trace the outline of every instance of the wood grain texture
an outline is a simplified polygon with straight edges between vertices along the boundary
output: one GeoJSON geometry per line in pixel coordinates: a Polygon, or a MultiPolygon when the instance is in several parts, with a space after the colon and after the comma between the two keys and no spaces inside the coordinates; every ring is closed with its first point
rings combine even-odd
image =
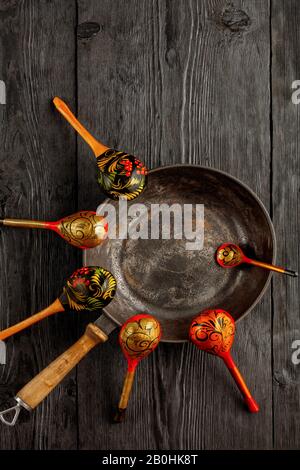
{"type": "MultiPolygon", "coordinates": [[[[299,47],[300,33],[299,28],[300,14],[299,3],[295,0],[288,2],[276,0],[272,4],[272,57],[273,147],[273,214],[274,224],[278,239],[278,258],[281,262],[299,269],[299,251],[300,219],[299,204],[300,170],[299,153],[300,145],[299,130],[300,106],[292,103],[292,82],[300,78],[299,47]]],[[[299,294],[299,279],[284,279],[276,276],[274,283],[273,371],[274,409],[274,448],[300,448],[300,366],[292,363],[292,342],[300,339],[299,294]]]]}
{"type": "MultiPolygon", "coordinates": [[[[225,1],[136,1],[93,1],[79,0],[78,19],[82,31],[85,23],[99,23],[99,33],[88,38],[78,37],[78,116],[87,127],[107,145],[128,151],[140,157],[150,167],[181,162],[196,163],[216,167],[229,172],[250,185],[268,207],[270,203],[270,170],[269,3],[259,1],[235,1],[232,5],[225,1]]],[[[233,382],[221,361],[203,354],[191,345],[161,345],[155,353],[140,365],[125,423],[117,427],[112,424],[111,412],[118,401],[125,365],[114,334],[110,341],[91,353],[78,370],[79,432],[79,449],[181,449],[272,448],[271,308],[269,291],[250,316],[238,325],[233,355],[261,408],[259,415],[251,416],[245,411],[233,382]]],[[[79,205],[99,204],[101,198],[94,196],[93,156],[85,145],[79,141],[79,205]],[[88,185],[90,193],[84,189],[88,185]]]]}
{"type": "MultiPolygon", "coordinates": [[[[76,13],[75,2],[70,0],[61,1],[8,0],[0,5],[0,70],[7,89],[6,113],[0,128],[0,169],[0,195],[1,217],[20,217],[53,220],[75,212],[77,208],[76,140],[61,123],[51,104],[51,98],[56,94],[63,96],[74,106],[75,90],[75,37],[76,13]]],[[[52,233],[6,228],[1,228],[0,235],[1,264],[0,327],[4,328],[16,322],[48,305],[59,295],[65,280],[78,265],[78,252],[52,233]]],[[[15,393],[70,344],[76,339],[76,315],[60,315],[56,318],[51,318],[8,340],[8,364],[0,367],[0,395],[1,409],[10,404],[15,393]]],[[[77,438],[75,373],[73,373],[34,414],[23,413],[23,423],[13,429],[1,425],[0,436],[0,449],[40,449],[77,448],[77,438]]]]}

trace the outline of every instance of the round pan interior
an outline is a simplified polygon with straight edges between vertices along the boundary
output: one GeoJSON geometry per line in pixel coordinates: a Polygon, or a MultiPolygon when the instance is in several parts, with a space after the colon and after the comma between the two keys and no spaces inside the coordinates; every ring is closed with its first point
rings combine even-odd
{"type": "MultiPolygon", "coordinates": [[[[128,317],[137,313],[148,313],[157,317],[161,323],[163,332],[162,341],[187,341],[190,322],[197,313],[206,308],[225,308],[237,321],[249,312],[262,296],[270,279],[271,273],[266,270],[245,265],[230,269],[223,269],[215,262],[215,252],[218,246],[226,241],[241,245],[246,255],[268,262],[275,262],[276,241],[272,223],[264,207],[257,197],[247,186],[228,174],[214,169],[191,165],[175,165],[152,170],[149,175],[147,188],[138,199],[128,203],[128,207],[133,204],[144,203],[150,212],[150,204],[204,204],[204,246],[202,250],[186,250],[186,238],[165,240],[159,239],[107,239],[100,247],[85,251],[85,265],[100,265],[111,271],[116,278],[118,285],[116,296],[105,309],[105,313],[121,326],[128,317]]],[[[107,200],[103,205],[114,204],[118,217],[118,202],[107,200]]]]}

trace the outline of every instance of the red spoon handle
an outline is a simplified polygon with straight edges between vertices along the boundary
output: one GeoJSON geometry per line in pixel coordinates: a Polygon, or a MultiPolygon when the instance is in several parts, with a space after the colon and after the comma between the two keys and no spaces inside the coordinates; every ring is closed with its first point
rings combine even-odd
{"type": "Polygon", "coordinates": [[[298,273],[294,271],[277,266],[263,262],[247,258],[243,258],[245,262],[255,266],[261,267],[269,270],[288,275],[293,277],[297,277],[298,275],[298,273]]]}
{"type": "Polygon", "coordinates": [[[248,408],[251,413],[255,413],[259,411],[259,407],[258,405],[252,396],[239,370],[235,364],[230,353],[223,355],[222,357],[225,363],[243,396],[246,404],[248,408]]]}

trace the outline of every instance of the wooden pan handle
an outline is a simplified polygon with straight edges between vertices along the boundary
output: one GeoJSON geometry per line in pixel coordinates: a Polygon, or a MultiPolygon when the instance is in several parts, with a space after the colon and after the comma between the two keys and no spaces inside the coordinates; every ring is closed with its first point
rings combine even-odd
{"type": "Polygon", "coordinates": [[[93,137],[87,130],[78,120],[71,111],[64,101],[57,97],[53,98],[53,102],[56,108],[64,117],[69,123],[81,136],[92,149],[96,157],[104,153],[110,147],[105,146],[100,142],[93,137]]]}
{"type": "Polygon", "coordinates": [[[102,330],[93,324],[89,324],[83,336],[72,346],[54,361],[19,391],[16,398],[21,400],[26,406],[32,410],[36,408],[64,378],[80,361],[90,350],[98,344],[107,341],[108,337],[102,330]]]}

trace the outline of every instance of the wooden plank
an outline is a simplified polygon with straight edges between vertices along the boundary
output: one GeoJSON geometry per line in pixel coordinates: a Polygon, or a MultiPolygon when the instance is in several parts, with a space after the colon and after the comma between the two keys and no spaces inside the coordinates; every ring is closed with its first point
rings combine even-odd
{"type": "MultiPolygon", "coordinates": [[[[101,27],[97,35],[78,40],[78,115],[86,125],[108,145],[127,150],[141,157],[151,167],[181,162],[198,163],[223,169],[247,182],[269,208],[270,197],[269,80],[269,2],[241,0],[230,4],[226,1],[136,1],[93,1],[79,0],[78,23],[95,22],[101,27]]],[[[111,341],[92,353],[78,368],[79,430],[79,449],[169,449],[272,448],[271,314],[270,290],[250,316],[239,324],[234,355],[261,407],[261,413],[252,417],[243,409],[239,395],[221,361],[200,353],[189,344],[177,345],[162,344],[148,360],[141,363],[126,422],[120,426],[111,424],[111,409],[118,401],[125,365],[114,334],[111,341]]],[[[100,195],[95,198],[94,165],[90,150],[80,141],[79,150],[80,206],[97,205],[100,201],[100,195]]]]}
{"type": "MultiPolygon", "coordinates": [[[[299,196],[300,174],[299,149],[300,144],[299,129],[300,105],[292,103],[292,82],[300,79],[299,48],[299,41],[300,37],[299,24],[300,19],[299,2],[292,0],[288,2],[276,0],[272,2],[272,58],[273,134],[273,217],[278,240],[278,262],[295,268],[299,267],[299,245],[300,227],[299,196]]],[[[274,280],[273,360],[274,420],[274,447],[279,449],[286,448],[299,448],[300,442],[300,365],[292,363],[292,343],[296,340],[300,340],[299,295],[299,279],[288,278],[277,276],[274,280]]]]}
{"type": "MultiPolygon", "coordinates": [[[[6,115],[0,125],[0,157],[1,161],[0,188],[1,216],[54,220],[77,210],[77,194],[76,141],[74,135],[51,106],[51,98],[57,94],[66,98],[70,104],[75,105],[75,51],[74,29],[76,24],[76,3],[72,0],[35,1],[17,2],[9,0],[1,4],[0,21],[0,70],[7,89],[6,115]]],[[[1,264],[0,323],[1,328],[17,322],[52,302],[60,292],[66,277],[74,270],[79,260],[78,252],[51,233],[8,229],[1,229],[0,236],[1,264]]],[[[8,361],[6,366],[0,366],[0,393],[1,409],[12,401],[13,394],[39,371],[76,339],[76,316],[60,314],[59,318],[51,318],[8,340],[8,361]]],[[[74,373],[32,414],[23,413],[23,424],[11,429],[1,424],[0,449],[44,449],[77,448],[76,382],[74,373]]]]}

